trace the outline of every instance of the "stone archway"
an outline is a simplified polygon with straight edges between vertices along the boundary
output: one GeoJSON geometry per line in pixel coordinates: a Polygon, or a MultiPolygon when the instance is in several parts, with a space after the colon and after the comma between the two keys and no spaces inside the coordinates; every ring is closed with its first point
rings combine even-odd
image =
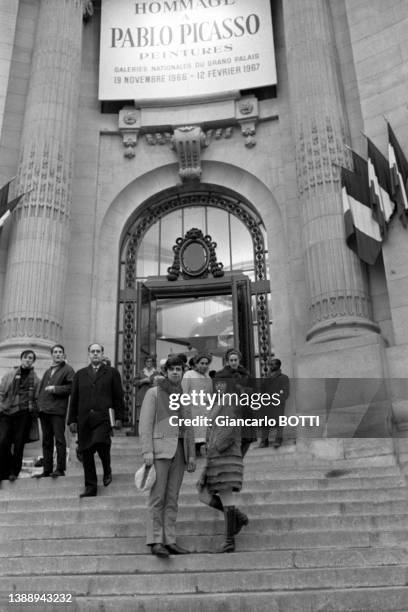
{"type": "Polygon", "coordinates": [[[148,199],[129,219],[122,234],[120,253],[121,267],[120,289],[118,303],[118,328],[117,335],[116,362],[121,371],[125,394],[125,400],[129,410],[132,404],[134,392],[133,383],[135,376],[135,337],[137,326],[137,312],[136,273],[137,251],[146,232],[157,222],[173,211],[184,208],[195,208],[211,207],[223,210],[240,220],[250,234],[252,240],[254,275],[254,282],[252,283],[256,321],[256,338],[261,377],[268,374],[267,360],[271,352],[271,346],[267,297],[268,290],[265,236],[262,227],[262,220],[252,204],[234,191],[217,186],[201,184],[193,187],[186,186],[169,189],[148,199]]]}

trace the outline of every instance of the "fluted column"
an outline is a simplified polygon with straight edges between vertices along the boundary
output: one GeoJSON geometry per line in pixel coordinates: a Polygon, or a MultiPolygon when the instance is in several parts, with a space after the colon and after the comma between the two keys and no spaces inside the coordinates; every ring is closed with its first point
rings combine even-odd
{"type": "Polygon", "coordinates": [[[79,97],[82,34],[83,0],[41,0],[22,135],[16,192],[30,192],[22,201],[14,213],[4,290],[0,348],[5,355],[27,343],[40,349],[56,341],[61,341],[64,303],[64,292],[70,232],[70,220],[74,150],[79,97]]]}
{"type": "Polygon", "coordinates": [[[290,101],[296,150],[297,185],[302,214],[303,243],[309,298],[310,324],[308,339],[323,335],[325,339],[347,333],[353,328],[353,333],[367,329],[378,330],[370,319],[370,304],[364,270],[361,263],[345,243],[340,180],[338,165],[345,165],[345,145],[348,133],[347,121],[342,102],[342,93],[339,78],[328,0],[283,0],[285,31],[288,64],[290,101]]]}

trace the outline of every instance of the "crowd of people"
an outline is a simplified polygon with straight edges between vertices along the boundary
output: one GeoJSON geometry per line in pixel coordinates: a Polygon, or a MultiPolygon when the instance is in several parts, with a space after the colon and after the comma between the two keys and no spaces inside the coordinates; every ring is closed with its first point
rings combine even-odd
{"type": "MultiPolygon", "coordinates": [[[[195,472],[197,457],[205,456],[205,466],[197,482],[200,501],[224,513],[225,537],[219,552],[232,552],[235,548],[235,537],[248,522],[248,517],[238,509],[238,493],[242,487],[244,467],[243,460],[252,442],[256,441],[256,428],[251,426],[217,425],[217,416],[230,417],[230,421],[253,416],[250,407],[241,405],[233,398],[253,390],[253,379],[242,364],[242,357],[238,349],[230,349],[225,353],[224,366],[220,371],[209,371],[213,355],[199,352],[187,365],[186,355],[171,355],[156,367],[152,356],[146,357],[144,367],[134,380],[137,393],[139,432],[145,469],[154,471],[147,506],[146,542],[154,555],[165,558],[172,554],[185,554],[189,552],[176,542],[176,523],[179,493],[185,471],[195,472]],[[202,392],[204,398],[216,392],[218,398],[226,396],[230,399],[209,406],[205,400],[192,413],[191,406],[180,403],[175,412],[170,405],[170,397],[202,392]],[[211,414],[209,427],[189,424],[193,416],[207,417],[211,414]],[[177,416],[177,426],[172,421],[171,416],[177,416]]],[[[23,350],[20,357],[20,365],[5,375],[0,382],[0,480],[16,481],[21,471],[25,444],[30,440],[32,427],[40,420],[42,432],[43,470],[36,478],[58,478],[65,476],[67,456],[65,432],[66,423],[72,434],[77,435],[78,453],[83,466],[85,486],[79,497],[96,496],[98,491],[95,452],[99,455],[103,469],[103,485],[107,486],[113,481],[110,454],[112,428],[121,429],[124,410],[122,383],[119,373],[104,356],[104,347],[97,342],[88,346],[89,365],[75,372],[66,361],[64,346],[57,344],[51,348],[51,364],[39,381],[34,369],[36,355],[32,349],[23,350]]],[[[289,379],[281,371],[281,361],[273,358],[270,363],[272,373],[269,386],[279,388],[282,398],[281,414],[289,392],[289,379]]],[[[261,429],[261,448],[269,445],[269,427],[261,429]]],[[[282,444],[282,430],[278,428],[274,446],[282,444]]]]}

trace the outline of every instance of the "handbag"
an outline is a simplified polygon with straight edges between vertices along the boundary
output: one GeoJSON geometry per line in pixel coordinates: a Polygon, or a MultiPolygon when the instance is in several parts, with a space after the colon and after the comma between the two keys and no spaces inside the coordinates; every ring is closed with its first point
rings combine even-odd
{"type": "Polygon", "coordinates": [[[40,437],[38,418],[36,415],[32,415],[31,418],[30,428],[27,434],[26,443],[30,443],[34,442],[39,441],[40,437]]]}

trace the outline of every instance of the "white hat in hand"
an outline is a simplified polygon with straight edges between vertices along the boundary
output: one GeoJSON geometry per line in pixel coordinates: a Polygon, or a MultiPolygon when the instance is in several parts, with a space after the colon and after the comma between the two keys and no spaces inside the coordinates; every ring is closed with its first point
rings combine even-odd
{"type": "Polygon", "coordinates": [[[137,470],[135,474],[135,485],[137,489],[144,493],[148,493],[154,484],[156,480],[156,473],[153,463],[150,467],[143,463],[142,467],[137,470]]]}

